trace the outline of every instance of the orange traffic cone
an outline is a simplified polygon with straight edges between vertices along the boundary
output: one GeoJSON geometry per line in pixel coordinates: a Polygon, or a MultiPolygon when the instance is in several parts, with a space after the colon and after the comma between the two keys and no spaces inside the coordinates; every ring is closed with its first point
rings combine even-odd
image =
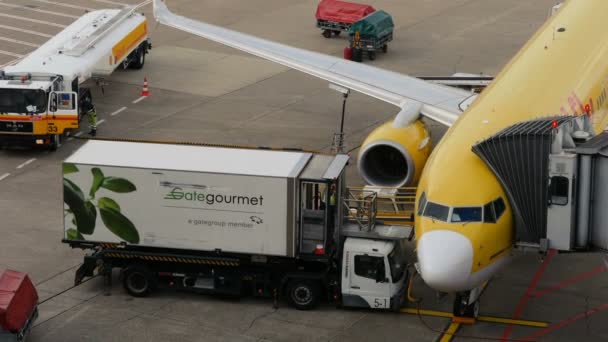
{"type": "Polygon", "coordinates": [[[149,96],[150,94],[148,88],[147,77],[144,77],[144,81],[143,88],[141,94],[141,96],[149,96]]]}

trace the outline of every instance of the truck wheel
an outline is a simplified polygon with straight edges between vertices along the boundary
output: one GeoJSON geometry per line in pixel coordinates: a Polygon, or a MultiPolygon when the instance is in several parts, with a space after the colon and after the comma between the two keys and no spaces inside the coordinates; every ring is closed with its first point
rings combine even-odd
{"type": "Polygon", "coordinates": [[[142,69],[145,63],[145,58],[146,54],[145,50],[143,46],[139,46],[141,47],[138,47],[135,53],[134,59],[131,63],[130,67],[133,69],[142,69]]]}
{"type": "Polygon", "coordinates": [[[369,59],[371,60],[375,60],[376,58],[376,52],[374,51],[369,51],[368,54],[369,59]]]}
{"type": "Polygon", "coordinates": [[[296,309],[301,310],[307,310],[312,309],[316,306],[319,299],[320,293],[319,287],[317,283],[313,281],[305,280],[294,280],[289,283],[288,290],[289,301],[296,309]]]}
{"type": "Polygon", "coordinates": [[[62,136],[57,134],[51,136],[50,141],[49,149],[52,151],[56,151],[61,145],[62,136]]]}
{"type": "Polygon", "coordinates": [[[333,32],[335,36],[339,36],[341,33],[341,31],[339,30],[334,30],[333,32]]]}
{"type": "Polygon", "coordinates": [[[157,287],[157,281],[156,277],[146,266],[137,265],[128,267],[124,272],[123,277],[123,286],[129,294],[135,297],[146,297],[157,287]]]}
{"type": "Polygon", "coordinates": [[[325,38],[331,38],[332,31],[327,29],[322,32],[324,33],[322,33],[325,38]]]}

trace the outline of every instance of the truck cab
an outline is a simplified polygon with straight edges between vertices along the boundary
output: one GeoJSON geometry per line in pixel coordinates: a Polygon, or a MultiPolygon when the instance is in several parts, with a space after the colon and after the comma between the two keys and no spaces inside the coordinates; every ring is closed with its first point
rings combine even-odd
{"type": "Polygon", "coordinates": [[[74,91],[66,91],[61,76],[32,76],[31,74],[17,75],[0,74],[0,135],[3,141],[18,141],[27,140],[37,145],[46,145],[52,148],[57,148],[60,142],[59,138],[68,130],[78,128],[79,115],[78,110],[78,94],[74,91]]]}
{"type": "Polygon", "coordinates": [[[384,240],[374,240],[359,238],[347,238],[344,244],[341,287],[342,295],[342,302],[344,306],[380,309],[398,309],[404,297],[407,274],[406,259],[400,239],[396,241],[384,240]]]}

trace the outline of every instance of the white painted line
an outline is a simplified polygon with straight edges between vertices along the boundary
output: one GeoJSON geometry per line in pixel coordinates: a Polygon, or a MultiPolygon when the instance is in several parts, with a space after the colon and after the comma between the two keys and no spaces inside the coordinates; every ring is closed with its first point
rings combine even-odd
{"type": "Polygon", "coordinates": [[[51,38],[54,36],[45,33],[34,31],[28,30],[21,28],[16,28],[12,26],[2,25],[0,23],[0,28],[8,30],[12,30],[14,31],[26,33],[43,37],[47,38],[51,38]]]}
{"type": "Polygon", "coordinates": [[[110,114],[110,116],[114,116],[117,115],[123,111],[127,109],[127,107],[123,107],[125,106],[122,107],[114,112],[110,114]]]}
{"type": "Polygon", "coordinates": [[[63,25],[46,21],[34,19],[30,19],[30,18],[2,13],[0,11],[0,16],[5,17],[22,20],[23,21],[27,21],[46,25],[60,28],[64,28],[68,26],[64,25],[63,25]]]}
{"type": "Polygon", "coordinates": [[[79,16],[75,16],[67,14],[56,12],[33,8],[21,5],[17,5],[0,2],[0,6],[4,6],[12,8],[18,8],[31,11],[48,14],[75,19],[79,19],[79,16]]]}
{"type": "Polygon", "coordinates": [[[76,5],[59,2],[52,1],[46,0],[34,0],[36,1],[44,3],[49,4],[71,8],[77,9],[90,11],[94,11],[95,9],[87,7],[80,6],[76,5]]]}
{"type": "Polygon", "coordinates": [[[75,132],[74,136],[78,137],[82,135],[84,133],[81,131],[76,133],[75,132]]]}
{"type": "Polygon", "coordinates": [[[8,55],[14,57],[19,57],[17,58],[23,57],[23,55],[17,54],[12,52],[1,50],[0,49],[0,54],[8,55]]]}
{"type": "Polygon", "coordinates": [[[41,45],[37,44],[36,44],[18,40],[6,37],[0,36],[0,41],[5,41],[18,44],[24,45],[37,48],[38,47],[41,45]]]}
{"type": "Polygon", "coordinates": [[[12,64],[20,60],[22,58],[18,58],[16,59],[15,59],[11,61],[4,64],[0,65],[0,69],[4,69],[3,68],[12,64]]]}
{"type": "Polygon", "coordinates": [[[145,1],[144,1],[136,5],[135,8],[139,8],[147,5],[153,2],[151,1],[153,0],[147,0],[145,1]]]}
{"type": "Polygon", "coordinates": [[[71,137],[70,137],[66,140],[69,141],[71,141],[75,138],[71,137]]]}
{"type": "Polygon", "coordinates": [[[98,121],[97,124],[100,125],[105,122],[105,119],[102,119],[98,121]]]}
{"type": "Polygon", "coordinates": [[[141,97],[137,99],[132,102],[134,104],[136,104],[141,101],[145,99],[146,98],[148,97],[146,96],[141,96],[141,97]]]}
{"type": "Polygon", "coordinates": [[[6,173],[0,176],[0,181],[10,176],[10,173],[6,173]]]}
{"type": "Polygon", "coordinates": [[[18,166],[17,165],[17,169],[20,169],[35,161],[36,159],[37,158],[34,158],[30,159],[23,163],[18,166]]]}
{"type": "Polygon", "coordinates": [[[107,0],[92,0],[101,3],[113,5],[117,6],[126,7],[127,5],[123,3],[116,2],[107,0]]]}

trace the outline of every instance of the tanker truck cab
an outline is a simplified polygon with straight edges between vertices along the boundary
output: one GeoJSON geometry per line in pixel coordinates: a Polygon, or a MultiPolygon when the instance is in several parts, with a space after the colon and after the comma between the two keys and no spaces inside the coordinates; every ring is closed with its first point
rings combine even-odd
{"type": "Polygon", "coordinates": [[[78,128],[78,97],[76,92],[68,91],[63,91],[64,85],[60,76],[33,76],[29,74],[21,75],[0,75],[0,134],[11,134],[17,139],[21,136],[33,137],[32,142],[38,145],[46,145],[56,148],[59,144],[58,138],[69,130],[78,128]]]}

